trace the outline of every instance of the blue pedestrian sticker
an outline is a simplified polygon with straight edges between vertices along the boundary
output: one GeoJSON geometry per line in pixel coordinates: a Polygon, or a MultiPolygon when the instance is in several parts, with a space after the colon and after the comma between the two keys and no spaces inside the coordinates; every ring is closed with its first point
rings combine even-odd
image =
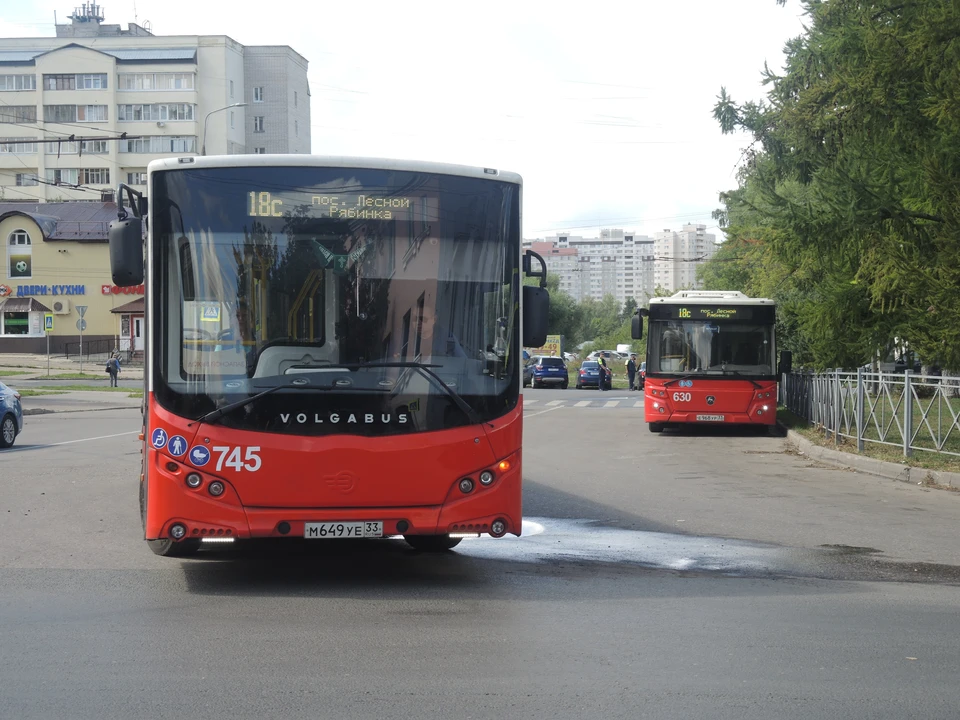
{"type": "Polygon", "coordinates": [[[183,456],[187,452],[188,446],[184,437],[183,436],[175,435],[170,438],[167,444],[167,448],[169,453],[174,456],[177,457],[183,456]]]}
{"type": "Polygon", "coordinates": [[[162,449],[166,445],[168,437],[166,432],[161,428],[157,428],[152,435],[151,442],[154,449],[162,449]]]}
{"type": "Polygon", "coordinates": [[[209,462],[211,455],[210,451],[206,448],[202,446],[195,446],[190,450],[189,457],[193,465],[197,467],[203,467],[209,462]]]}

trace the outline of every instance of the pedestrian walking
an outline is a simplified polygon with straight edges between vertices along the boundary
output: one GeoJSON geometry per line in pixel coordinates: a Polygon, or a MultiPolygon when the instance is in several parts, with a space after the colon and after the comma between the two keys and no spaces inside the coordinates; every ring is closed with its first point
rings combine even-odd
{"type": "Polygon", "coordinates": [[[636,360],[636,354],[631,354],[625,364],[628,378],[628,387],[629,391],[633,391],[635,388],[635,381],[637,369],[636,360]]]}
{"type": "Polygon", "coordinates": [[[114,354],[106,363],[106,371],[110,376],[110,387],[118,387],[118,376],[121,370],[118,354],[114,354]]]}

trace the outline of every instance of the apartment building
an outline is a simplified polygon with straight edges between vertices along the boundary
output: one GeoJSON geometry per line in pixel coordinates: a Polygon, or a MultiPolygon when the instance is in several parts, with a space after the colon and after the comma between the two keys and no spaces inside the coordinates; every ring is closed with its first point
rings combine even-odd
{"type": "Polygon", "coordinates": [[[667,229],[654,235],[653,250],[656,259],[654,269],[654,284],[672,293],[681,289],[698,287],[696,272],[699,265],[713,257],[717,250],[716,235],[706,232],[706,226],[701,224],[693,225],[683,225],[679,232],[667,229]]]}
{"type": "Polygon", "coordinates": [[[308,61],[288,46],[245,46],[226,36],[154,36],[147,25],[105,25],[101,6],[87,2],[70,14],[68,23],[56,25],[56,37],[0,39],[0,201],[108,200],[117,184],[144,185],[147,165],[152,159],[189,154],[311,153],[308,61]]]}
{"type": "Polygon", "coordinates": [[[599,299],[612,294],[622,305],[631,297],[641,304],[654,293],[653,240],[622,229],[601,229],[599,237],[593,238],[561,234],[534,241],[525,241],[525,245],[545,258],[548,273],[559,276],[560,288],[579,302],[587,298],[599,299]]]}

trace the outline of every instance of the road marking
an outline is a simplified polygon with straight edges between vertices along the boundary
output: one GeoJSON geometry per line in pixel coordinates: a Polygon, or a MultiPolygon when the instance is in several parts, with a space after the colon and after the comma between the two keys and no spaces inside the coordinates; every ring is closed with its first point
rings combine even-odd
{"type": "Polygon", "coordinates": [[[59,442],[42,445],[33,445],[22,447],[16,447],[6,450],[4,454],[12,452],[34,450],[42,449],[59,446],[84,442],[89,442],[98,440],[114,438],[129,435],[136,435],[141,431],[130,431],[121,433],[59,442]]]}
{"type": "Polygon", "coordinates": [[[531,405],[535,404],[539,401],[538,400],[534,399],[527,400],[525,396],[524,401],[524,405],[531,405]]]}
{"type": "Polygon", "coordinates": [[[546,403],[548,407],[549,406],[554,406],[563,405],[565,401],[561,400],[554,400],[546,403]]]}
{"type": "Polygon", "coordinates": [[[534,417],[535,416],[542,415],[560,408],[561,406],[556,406],[534,413],[525,413],[524,418],[534,417]]]}
{"type": "Polygon", "coordinates": [[[611,401],[609,401],[604,404],[604,407],[609,408],[616,407],[619,405],[619,401],[615,400],[611,401]]]}
{"type": "Polygon", "coordinates": [[[580,401],[575,404],[575,407],[587,407],[591,405],[591,401],[586,400],[584,401],[580,401]]]}
{"type": "Polygon", "coordinates": [[[633,407],[636,408],[643,407],[644,403],[643,401],[636,401],[633,407]]]}

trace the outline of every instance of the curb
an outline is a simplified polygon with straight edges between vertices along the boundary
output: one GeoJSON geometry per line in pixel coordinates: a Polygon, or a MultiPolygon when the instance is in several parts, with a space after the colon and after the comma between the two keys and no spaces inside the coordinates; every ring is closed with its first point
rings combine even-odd
{"type": "Polygon", "coordinates": [[[107,407],[81,408],[65,410],[54,410],[41,408],[27,409],[22,410],[23,416],[34,415],[57,414],[67,413],[88,412],[116,410],[138,410],[141,408],[134,406],[118,406],[116,407],[107,407]]]}
{"type": "Polygon", "coordinates": [[[779,422],[777,424],[786,437],[786,440],[807,457],[843,468],[850,469],[914,485],[928,485],[932,484],[954,488],[960,488],[960,473],[933,470],[903,465],[822,447],[814,444],[795,431],[788,429],[779,422]]]}

